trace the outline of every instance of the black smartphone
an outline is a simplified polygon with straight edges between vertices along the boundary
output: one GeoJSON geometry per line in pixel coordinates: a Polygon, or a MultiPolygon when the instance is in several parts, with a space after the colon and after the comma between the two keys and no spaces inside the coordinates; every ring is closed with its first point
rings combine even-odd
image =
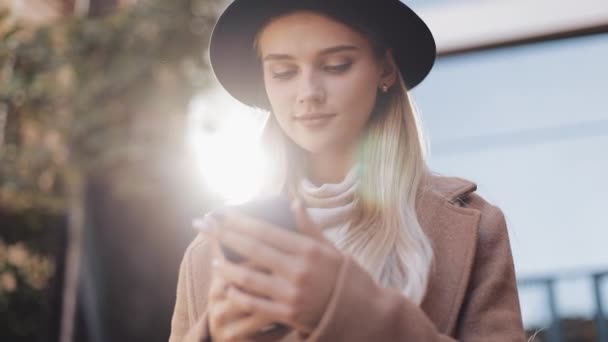
{"type": "MultiPolygon", "coordinates": [[[[295,219],[290,207],[290,199],[285,195],[257,199],[242,204],[226,207],[228,208],[239,211],[247,215],[258,218],[290,231],[297,232],[297,227],[295,219]]],[[[228,247],[221,244],[221,248],[225,258],[235,263],[240,263],[246,260],[246,258],[228,247]]]]}

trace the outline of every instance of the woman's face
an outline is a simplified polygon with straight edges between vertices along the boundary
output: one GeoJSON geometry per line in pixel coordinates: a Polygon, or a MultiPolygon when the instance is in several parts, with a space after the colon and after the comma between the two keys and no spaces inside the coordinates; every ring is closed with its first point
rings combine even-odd
{"type": "Polygon", "coordinates": [[[367,123],[375,103],[379,87],[385,83],[392,84],[387,78],[386,69],[373,52],[371,44],[364,36],[345,25],[327,17],[311,12],[296,12],[278,18],[270,22],[259,34],[258,47],[263,63],[264,79],[266,91],[275,116],[283,131],[298,145],[311,153],[328,152],[346,152],[353,147],[367,123]]]}

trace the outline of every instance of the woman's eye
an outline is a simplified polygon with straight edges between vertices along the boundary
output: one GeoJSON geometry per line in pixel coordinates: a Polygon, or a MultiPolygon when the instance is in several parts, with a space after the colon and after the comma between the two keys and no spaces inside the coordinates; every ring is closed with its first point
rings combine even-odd
{"type": "Polygon", "coordinates": [[[325,70],[330,72],[339,73],[343,72],[349,69],[352,64],[351,62],[349,62],[345,63],[336,65],[328,65],[324,67],[325,70]]]}
{"type": "Polygon", "coordinates": [[[272,77],[278,79],[286,79],[292,76],[295,72],[292,70],[288,70],[286,71],[276,72],[272,72],[272,77]]]}

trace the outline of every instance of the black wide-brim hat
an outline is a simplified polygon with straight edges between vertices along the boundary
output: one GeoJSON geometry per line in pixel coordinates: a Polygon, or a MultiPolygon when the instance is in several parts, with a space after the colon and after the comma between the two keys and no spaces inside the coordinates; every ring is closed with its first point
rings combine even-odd
{"type": "Polygon", "coordinates": [[[234,98],[249,106],[270,110],[269,104],[264,86],[262,65],[254,48],[254,39],[260,29],[274,17],[297,10],[310,10],[323,13],[338,20],[342,19],[346,22],[357,23],[364,27],[372,29],[375,37],[379,38],[392,50],[408,91],[418,85],[428,74],[432,68],[436,57],[436,46],[432,33],[424,22],[413,10],[398,0],[235,0],[223,11],[214,28],[211,36],[209,50],[211,66],[219,82],[234,98]]]}

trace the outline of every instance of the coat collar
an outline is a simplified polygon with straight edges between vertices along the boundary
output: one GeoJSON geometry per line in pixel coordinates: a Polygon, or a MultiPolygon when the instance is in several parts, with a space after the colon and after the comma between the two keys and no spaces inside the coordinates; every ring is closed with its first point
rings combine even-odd
{"type": "Polygon", "coordinates": [[[476,190],[476,184],[460,178],[430,175],[424,183],[417,201],[416,208],[419,221],[423,229],[431,241],[434,253],[434,258],[426,294],[421,306],[442,333],[450,334],[455,327],[473,265],[478,233],[480,214],[479,210],[468,208],[463,206],[466,197],[476,190]]]}
{"type": "Polygon", "coordinates": [[[457,199],[465,197],[477,189],[477,185],[474,183],[464,179],[456,177],[447,177],[436,174],[429,174],[426,178],[423,184],[424,184],[422,188],[423,192],[433,192],[453,203],[457,199]]]}

